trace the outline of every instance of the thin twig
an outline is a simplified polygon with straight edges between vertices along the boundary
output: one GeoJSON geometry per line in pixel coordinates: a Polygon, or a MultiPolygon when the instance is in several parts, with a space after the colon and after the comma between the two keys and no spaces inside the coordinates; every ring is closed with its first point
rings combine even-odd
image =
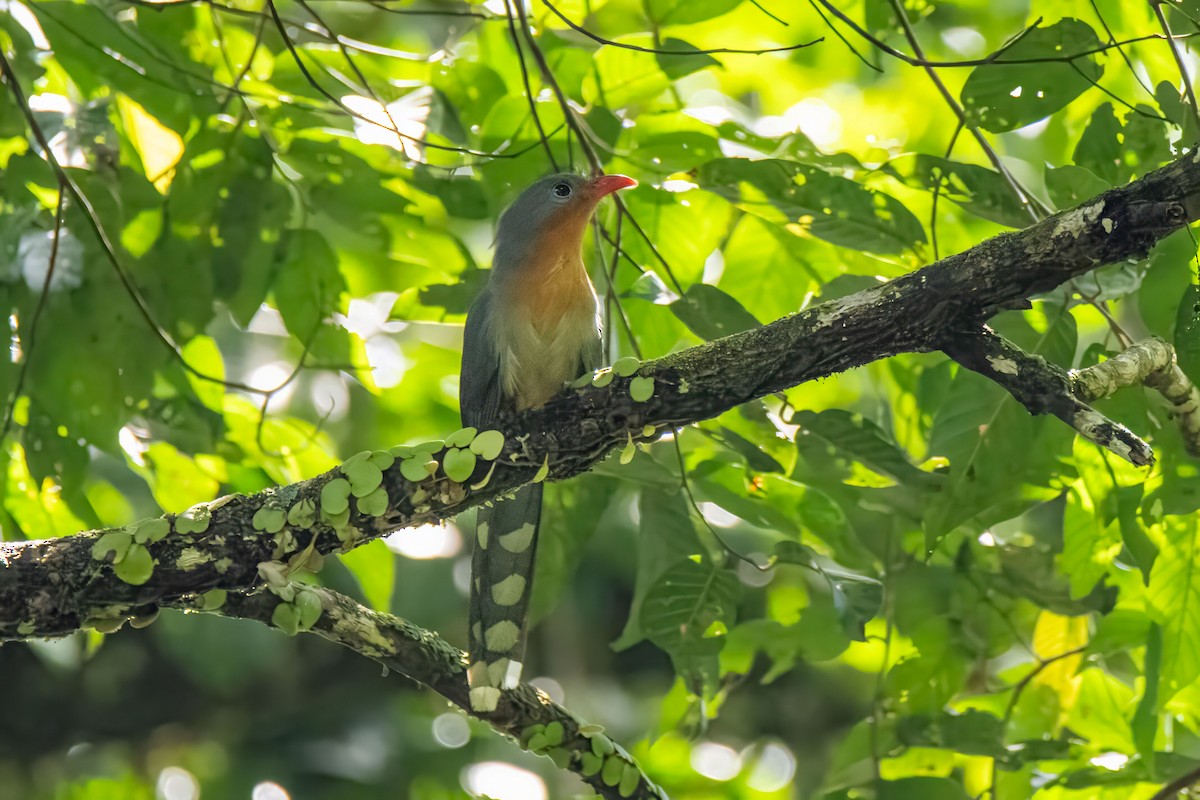
{"type": "Polygon", "coordinates": [[[46,273],[39,298],[29,325],[27,338],[22,341],[22,361],[13,390],[6,405],[2,428],[0,428],[0,440],[4,439],[10,431],[16,404],[21,394],[37,341],[36,332],[44,309],[47,303],[54,273],[56,268],[62,230],[65,193],[63,183],[59,182],[51,249],[46,273]]]}
{"type": "Polygon", "coordinates": [[[704,54],[732,54],[761,55],[771,53],[788,52],[810,47],[823,41],[823,37],[805,43],[771,48],[751,49],[722,48],[681,50],[646,47],[615,41],[601,36],[574,22],[548,0],[542,0],[543,4],[565,24],[573,30],[600,44],[649,54],[669,56],[692,56],[704,54]]]}
{"type": "MultiPolygon", "coordinates": [[[[548,160],[554,172],[559,172],[559,167],[548,138],[543,127],[537,107],[537,99],[533,93],[524,51],[521,44],[521,37],[517,28],[516,17],[511,0],[504,0],[508,19],[508,25],[514,49],[518,59],[521,76],[531,116],[538,132],[539,139],[545,151],[548,160]]],[[[525,0],[517,0],[519,4],[525,0]]]]}
{"type": "Polygon", "coordinates": [[[1150,4],[1161,27],[1169,43],[1170,50],[1179,70],[1185,92],[1191,107],[1191,113],[1200,130],[1200,109],[1197,105],[1197,101],[1189,74],[1182,54],[1176,44],[1172,35],[1168,21],[1161,8],[1162,0],[1150,0],[1150,4]]]}

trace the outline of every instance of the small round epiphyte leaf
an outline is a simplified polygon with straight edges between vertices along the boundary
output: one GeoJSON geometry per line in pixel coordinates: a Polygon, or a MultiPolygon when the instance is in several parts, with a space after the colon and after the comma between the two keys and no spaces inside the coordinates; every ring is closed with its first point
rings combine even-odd
{"type": "Polygon", "coordinates": [[[641,365],[641,361],[637,357],[628,356],[618,359],[612,366],[612,371],[621,377],[628,377],[636,373],[641,365]]]}
{"type": "Polygon", "coordinates": [[[629,389],[631,398],[636,402],[644,402],[648,400],[653,396],[654,386],[654,379],[650,377],[643,377],[639,376],[634,378],[630,381],[629,389]]]}
{"type": "Polygon", "coordinates": [[[625,763],[622,775],[618,785],[618,792],[622,798],[630,797],[637,788],[641,778],[639,770],[631,764],[625,763]]]}
{"type": "Polygon", "coordinates": [[[382,470],[370,462],[365,460],[352,465],[343,465],[342,472],[350,482],[351,492],[354,496],[360,498],[372,492],[382,484],[382,470]]]}
{"type": "Polygon", "coordinates": [[[430,440],[413,446],[414,453],[425,453],[431,455],[440,451],[446,446],[444,440],[430,440]]]}
{"type": "Polygon", "coordinates": [[[558,721],[554,721],[546,725],[544,734],[550,747],[555,747],[561,744],[564,740],[564,729],[562,723],[558,721]]]}
{"type": "Polygon", "coordinates": [[[332,528],[333,527],[338,533],[340,539],[342,530],[348,525],[350,513],[349,506],[340,512],[335,514],[328,514],[322,511],[322,520],[332,528]]]}
{"type": "Polygon", "coordinates": [[[478,433],[470,444],[470,450],[482,459],[489,461],[495,460],[502,452],[505,442],[505,435],[497,430],[487,430],[478,433]]]}
{"type": "Polygon", "coordinates": [[[380,516],[386,512],[388,508],[389,499],[386,490],[381,486],[371,493],[357,500],[357,508],[359,512],[374,517],[380,516]]]}
{"type": "Polygon", "coordinates": [[[594,374],[591,381],[592,385],[601,388],[610,384],[613,380],[614,374],[610,369],[601,369],[594,374]]]}
{"type": "Polygon", "coordinates": [[[400,463],[400,471],[404,478],[411,482],[418,482],[426,479],[429,475],[425,468],[426,454],[420,453],[411,458],[403,459],[400,463]]]}
{"type": "Polygon", "coordinates": [[[282,530],[286,522],[286,513],[283,509],[267,505],[258,508],[252,519],[252,526],[257,530],[273,534],[282,530]]]}
{"type": "Polygon", "coordinates": [[[403,445],[398,445],[389,448],[388,452],[396,458],[399,459],[407,459],[413,457],[415,450],[411,446],[403,445]]]}
{"type": "Polygon", "coordinates": [[[280,602],[273,611],[271,620],[273,625],[288,635],[295,635],[299,629],[299,616],[296,608],[292,605],[286,602],[280,602]]]}
{"type": "Polygon", "coordinates": [[[445,443],[447,447],[463,448],[468,447],[478,432],[476,428],[468,426],[456,431],[446,438],[445,443]]]}
{"type": "Polygon", "coordinates": [[[167,519],[160,517],[141,520],[129,526],[135,541],[139,543],[154,542],[163,539],[170,531],[170,523],[167,519]]]}
{"type": "Polygon", "coordinates": [[[227,591],[222,589],[213,589],[203,593],[200,597],[200,606],[203,611],[214,611],[220,609],[225,604],[227,597],[227,591]]]}
{"type": "Polygon", "coordinates": [[[460,483],[469,480],[475,468],[477,460],[476,454],[469,449],[449,448],[443,458],[442,468],[450,479],[460,483]]]}
{"type": "Polygon", "coordinates": [[[581,774],[585,777],[591,777],[600,772],[604,764],[604,762],[602,758],[591,753],[584,752],[581,756],[581,774]]]}
{"type": "Polygon", "coordinates": [[[381,470],[386,470],[392,466],[396,460],[396,456],[387,450],[376,450],[371,452],[369,461],[381,470]]]}
{"type": "Polygon", "coordinates": [[[595,372],[587,372],[572,381],[568,384],[568,388],[575,389],[581,389],[590,385],[593,379],[595,372]]]}
{"type": "Polygon", "coordinates": [[[337,515],[348,508],[348,500],[351,490],[351,483],[343,478],[337,478],[328,482],[321,490],[321,510],[330,515],[337,515]]]}
{"type": "Polygon", "coordinates": [[[287,514],[287,521],[289,525],[298,528],[307,528],[312,526],[315,521],[316,515],[316,503],[310,498],[302,498],[293,505],[289,510],[287,514]]]}
{"type": "Polygon", "coordinates": [[[211,520],[211,510],[207,504],[200,504],[186,510],[175,518],[175,532],[185,535],[205,532],[211,520]]]}
{"type": "Polygon", "coordinates": [[[297,593],[294,603],[296,610],[299,629],[304,630],[310,629],[320,617],[323,609],[321,599],[317,593],[303,588],[297,593]]]}
{"type": "Polygon", "coordinates": [[[622,450],[619,458],[619,462],[621,465],[625,465],[631,462],[636,452],[636,448],[631,435],[628,435],[627,439],[627,443],[622,450]]]}
{"type": "Polygon", "coordinates": [[[128,530],[120,529],[103,534],[92,546],[92,558],[99,561],[105,560],[111,551],[114,563],[123,559],[133,543],[133,536],[128,530]]]}
{"type": "Polygon", "coordinates": [[[360,451],[344,461],[342,465],[343,470],[346,466],[364,462],[368,460],[372,454],[371,451],[360,451]]]}
{"type": "Polygon", "coordinates": [[[120,562],[114,564],[114,573],[124,582],[131,585],[141,585],[147,582],[152,574],[154,566],[154,560],[146,547],[140,544],[134,543],[130,547],[125,556],[120,562]]]}
{"type": "Polygon", "coordinates": [[[601,733],[592,735],[590,738],[591,749],[594,754],[602,758],[612,755],[615,751],[614,743],[605,735],[601,733]]]}
{"type": "MultiPolygon", "coordinates": [[[[522,729],[518,737],[521,745],[524,749],[529,749],[528,744],[532,736],[543,732],[546,726],[542,724],[535,724],[522,729]]],[[[485,667],[486,665],[479,661],[478,667],[485,667]]]]}
{"type": "Polygon", "coordinates": [[[601,780],[607,786],[612,787],[617,786],[623,776],[626,762],[615,754],[606,758],[601,773],[601,780]]]}

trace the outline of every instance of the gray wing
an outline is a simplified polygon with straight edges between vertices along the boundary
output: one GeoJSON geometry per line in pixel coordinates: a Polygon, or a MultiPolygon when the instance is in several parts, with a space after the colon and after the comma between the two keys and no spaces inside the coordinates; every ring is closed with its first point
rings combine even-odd
{"type": "Polygon", "coordinates": [[[499,416],[502,405],[502,396],[499,372],[500,360],[492,330],[491,319],[493,297],[486,287],[469,309],[465,327],[460,376],[460,412],[463,425],[484,429],[499,416]]]}

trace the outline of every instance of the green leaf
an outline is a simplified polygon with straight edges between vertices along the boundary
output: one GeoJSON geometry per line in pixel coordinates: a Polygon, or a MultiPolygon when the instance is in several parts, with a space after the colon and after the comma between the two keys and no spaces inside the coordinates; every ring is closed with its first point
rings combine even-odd
{"type": "MultiPolygon", "coordinates": [[[[703,53],[693,45],[681,39],[668,37],[663,40],[659,49],[673,51],[689,51],[687,55],[673,54],[657,54],[656,58],[659,66],[667,77],[673,81],[713,65],[720,66],[720,62],[710,55],[703,53]]],[[[687,6],[693,6],[696,2],[690,2],[687,6]]],[[[648,0],[652,4],[659,0],[648,0]]]]}
{"type": "MultiPolygon", "coordinates": [[[[1069,455],[1073,437],[1069,429],[1043,417],[1035,419],[1006,392],[979,374],[960,372],[936,411],[930,433],[929,454],[947,457],[950,467],[945,486],[924,509],[927,543],[931,546],[954,527],[966,523],[979,532],[999,520],[1009,519],[1038,503],[1061,493],[1054,485],[1059,455],[1069,455]]],[[[996,329],[1027,351],[1038,354],[1056,363],[1070,363],[1075,353],[1076,334],[1073,316],[1060,307],[1047,304],[1024,314],[998,316],[992,321],[996,329]]]]}
{"type": "Polygon", "coordinates": [[[874,423],[861,415],[837,409],[829,409],[818,413],[805,410],[796,412],[790,421],[800,426],[800,434],[819,437],[830,445],[842,456],[861,463],[878,473],[918,488],[931,488],[939,486],[943,481],[942,476],[921,470],[914,466],[906,454],[874,423]]]}
{"type": "Polygon", "coordinates": [[[877,785],[878,791],[876,796],[881,800],[971,800],[969,796],[958,782],[948,778],[934,777],[910,777],[892,781],[880,781],[877,785]]]}
{"type": "Polygon", "coordinates": [[[1162,665],[1163,645],[1162,628],[1156,624],[1151,624],[1146,640],[1146,653],[1143,672],[1145,678],[1143,691],[1132,720],[1132,733],[1138,754],[1144,759],[1151,774],[1154,774],[1155,755],[1154,744],[1158,727],[1158,716],[1160,711],[1159,696],[1160,673],[1162,665]]]}
{"type": "Polygon", "coordinates": [[[634,583],[634,592],[628,619],[620,637],[611,644],[614,650],[623,651],[647,637],[642,620],[642,608],[649,593],[668,566],[702,551],[702,547],[689,514],[685,499],[678,490],[669,493],[663,489],[647,485],[641,490],[638,500],[640,519],[636,543],[637,555],[637,570],[634,583]]]}
{"type": "Polygon", "coordinates": [[[907,183],[932,192],[936,190],[941,197],[951,200],[973,214],[1008,227],[1025,228],[1032,220],[1028,211],[1018,200],[1011,184],[998,172],[978,165],[968,164],[930,155],[919,154],[914,156],[908,169],[903,171],[907,183]]]}
{"type": "Polygon", "coordinates": [[[500,454],[504,447],[505,437],[499,430],[486,430],[477,434],[470,443],[469,449],[480,458],[486,461],[494,461],[500,454]]]}
{"type": "Polygon", "coordinates": [[[720,624],[727,628],[732,625],[740,588],[737,578],[731,573],[709,562],[689,559],[677,562],[658,577],[646,595],[639,614],[639,622],[647,638],[670,655],[677,672],[694,694],[709,698],[716,689],[719,673],[717,657],[724,643],[723,637],[709,635],[713,626],[720,624]]]}
{"type": "Polygon", "coordinates": [[[1063,210],[1075,207],[1111,188],[1111,184],[1083,167],[1068,165],[1046,170],[1046,186],[1051,199],[1057,209],[1063,210]]]}
{"type": "MultiPolygon", "coordinates": [[[[670,85],[670,78],[659,68],[657,58],[652,54],[606,44],[598,50],[594,57],[594,71],[583,83],[583,96],[586,102],[599,102],[613,110],[651,101],[666,91],[670,85]]],[[[653,37],[644,33],[616,36],[613,41],[623,44],[646,48],[654,47],[653,37]]],[[[525,104],[524,99],[514,98],[525,104]]]]}
{"type": "Polygon", "coordinates": [[[804,164],[776,159],[756,161],[729,158],[711,161],[700,168],[696,179],[700,186],[725,198],[742,209],[795,232],[808,234],[840,246],[873,253],[892,254],[910,251],[927,240],[918,219],[898,200],[881,192],[866,188],[852,181],[804,164]]]}
{"type": "Polygon", "coordinates": [[[1165,704],[1179,692],[1200,677],[1200,523],[1195,516],[1184,517],[1168,516],[1164,520],[1165,542],[1152,570],[1146,590],[1146,596],[1151,619],[1162,628],[1162,664],[1160,686],[1160,703],[1165,704]]]}
{"type": "Polygon", "coordinates": [[[1194,384],[1200,385],[1200,287],[1193,283],[1185,291],[1178,307],[1174,340],[1177,362],[1180,368],[1194,384]]]}
{"type": "Polygon", "coordinates": [[[462,449],[450,447],[445,454],[442,463],[443,469],[449,478],[460,483],[467,481],[474,471],[477,461],[475,453],[468,449],[462,449]]]}
{"type": "Polygon", "coordinates": [[[1109,568],[1120,553],[1123,545],[1117,521],[1104,519],[1100,508],[1095,507],[1095,500],[1081,485],[1068,493],[1063,525],[1063,550],[1061,558],[1061,571],[1069,577],[1072,597],[1076,598],[1086,596],[1109,568]]]}
{"type": "Polygon", "coordinates": [[[726,14],[741,4],[742,0],[642,0],[647,16],[659,25],[680,25],[701,22],[726,14]]]}
{"type": "MultiPolygon", "coordinates": [[[[973,69],[966,79],[960,94],[965,110],[971,119],[988,131],[999,132],[1014,130],[1048,116],[1069,103],[1099,80],[1104,71],[1092,55],[1065,60],[1023,64],[985,64],[973,69]]],[[[1097,49],[1100,43],[1093,29],[1085,23],[1073,18],[1065,18],[1049,26],[1038,27],[1023,35],[1015,45],[1004,50],[999,60],[1010,61],[1025,59],[1053,59],[1097,49]]]]}
{"type": "Polygon", "coordinates": [[[338,267],[337,256],[324,238],[317,231],[289,231],[285,239],[285,259],[273,285],[274,300],[290,333],[301,341],[308,341],[324,320],[335,311],[341,310],[340,297],[346,286],[338,267]]]}
{"type": "Polygon", "coordinates": [[[1120,137],[1122,125],[1116,117],[1112,103],[1105,102],[1092,112],[1087,126],[1078,141],[1073,154],[1073,160],[1078,167],[1085,169],[1110,185],[1118,185],[1124,182],[1122,166],[1123,158],[1120,137]]]}
{"type": "Polygon", "coordinates": [[[154,559],[145,546],[138,544],[132,544],[123,558],[114,564],[114,571],[119,578],[126,583],[133,585],[141,585],[146,583],[151,577],[154,567],[154,559]]]}
{"type": "MultiPolygon", "coordinates": [[[[290,198],[287,192],[273,181],[271,149],[261,140],[248,138],[240,140],[236,158],[231,158],[233,174],[203,175],[212,193],[227,192],[227,200],[218,204],[214,215],[211,208],[203,208],[201,213],[212,218],[209,223],[215,222],[220,244],[213,249],[211,262],[215,294],[225,301],[240,324],[248,325],[268,293],[273,275],[276,255],[284,246],[283,227],[290,209],[290,198]]],[[[187,181],[180,181],[175,186],[182,193],[188,190],[187,181]]],[[[204,203],[204,194],[197,192],[190,202],[204,203]]],[[[297,234],[300,241],[315,238],[307,233],[297,234]]],[[[311,335],[310,328],[297,335],[311,335]]],[[[190,147],[183,160],[189,158],[190,147]]]]}
{"type": "MultiPolygon", "coordinates": [[[[1087,169],[1104,181],[1116,186],[1122,185],[1135,175],[1144,174],[1171,157],[1168,148],[1168,127],[1153,108],[1140,104],[1127,112],[1124,123],[1116,117],[1111,103],[1102,103],[1093,113],[1075,148],[1073,158],[1076,165],[1087,169]]],[[[1185,118],[1190,119],[1194,115],[1189,111],[1185,118]]]]}
{"type": "Polygon", "coordinates": [[[395,577],[395,565],[396,557],[381,540],[376,540],[340,555],[339,559],[357,581],[360,589],[369,606],[377,611],[386,612],[390,610],[395,577]]]}
{"type": "Polygon", "coordinates": [[[702,339],[711,340],[761,326],[760,322],[736,300],[717,287],[701,283],[690,287],[683,297],[670,304],[672,311],[694,333],[702,339]]]}
{"type": "Polygon", "coordinates": [[[825,588],[831,593],[833,606],[847,636],[856,641],[865,641],[865,626],[879,611],[883,597],[882,584],[876,579],[853,571],[820,556],[806,546],[790,541],[783,541],[776,544],[774,558],[780,562],[804,566],[813,571],[812,583],[820,588],[825,588]]]}
{"type": "Polygon", "coordinates": [[[980,709],[969,709],[962,712],[946,711],[930,716],[922,715],[902,718],[897,725],[896,735],[900,742],[910,747],[945,747],[961,753],[1002,759],[1006,754],[1005,731],[1005,722],[998,717],[980,709]]]}

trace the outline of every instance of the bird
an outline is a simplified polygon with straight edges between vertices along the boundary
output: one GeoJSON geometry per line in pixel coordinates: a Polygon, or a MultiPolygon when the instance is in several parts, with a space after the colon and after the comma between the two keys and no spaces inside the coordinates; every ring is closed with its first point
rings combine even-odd
{"type": "MultiPolygon", "coordinates": [[[[634,179],[623,175],[557,173],[535,181],[500,215],[494,245],[493,262],[486,285],[469,308],[465,325],[460,381],[460,409],[463,426],[485,430],[504,414],[544,405],[570,381],[601,366],[603,357],[600,306],[581,254],[583,234],[600,200],[616,191],[638,185],[634,179]]],[[[475,712],[494,712],[502,692],[516,687],[520,678],[542,500],[542,483],[523,486],[512,497],[478,509],[471,570],[468,628],[468,677],[470,705],[475,712]]]]}

